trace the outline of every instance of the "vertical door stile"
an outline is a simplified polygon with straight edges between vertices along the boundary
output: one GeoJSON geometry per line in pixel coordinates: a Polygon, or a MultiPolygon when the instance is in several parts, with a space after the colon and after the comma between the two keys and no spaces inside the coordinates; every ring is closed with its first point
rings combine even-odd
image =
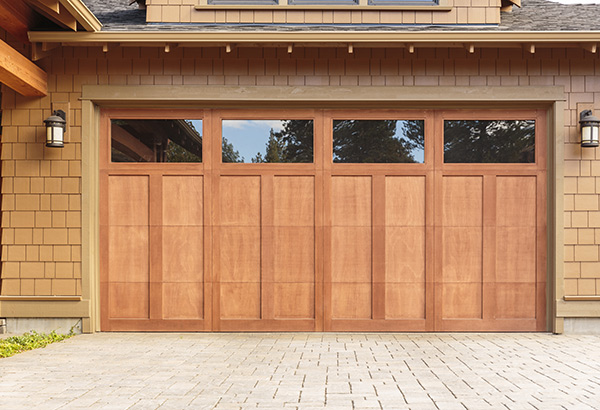
{"type": "Polygon", "coordinates": [[[482,265],[482,320],[491,321],[495,320],[496,306],[496,253],[497,247],[496,222],[496,202],[497,204],[496,182],[497,176],[488,174],[483,176],[483,224],[482,265]]]}
{"type": "Polygon", "coordinates": [[[443,265],[442,240],[443,229],[442,222],[442,208],[443,160],[443,115],[437,111],[434,116],[434,154],[433,189],[433,229],[434,237],[432,250],[430,250],[433,255],[433,273],[432,277],[433,289],[433,330],[438,331],[443,331],[443,290],[442,286],[443,282],[443,278],[441,270],[443,265]]]}
{"type": "Polygon", "coordinates": [[[211,162],[210,166],[211,200],[211,213],[210,218],[212,237],[212,252],[211,257],[212,271],[211,275],[212,311],[212,331],[220,331],[220,308],[221,300],[220,277],[220,254],[221,248],[220,244],[221,232],[220,225],[221,221],[220,204],[221,199],[219,194],[220,188],[221,156],[221,143],[222,133],[220,116],[220,112],[216,110],[211,110],[210,115],[210,122],[207,127],[209,131],[208,138],[211,150],[208,154],[211,162]]]}
{"type": "Polygon", "coordinates": [[[275,249],[274,242],[274,190],[273,185],[275,176],[271,173],[263,173],[260,177],[260,207],[261,211],[260,232],[261,253],[260,258],[260,263],[261,271],[260,275],[261,309],[261,319],[266,320],[274,320],[274,294],[275,290],[274,277],[274,255],[275,249]]]}
{"type": "Polygon", "coordinates": [[[163,286],[162,282],[163,272],[162,249],[162,203],[163,199],[162,190],[162,173],[154,172],[149,175],[149,269],[149,315],[151,320],[162,320],[162,302],[163,286]]]}
{"type": "Polygon", "coordinates": [[[379,320],[384,320],[386,315],[385,310],[386,283],[385,260],[385,245],[386,241],[385,234],[386,216],[385,204],[386,194],[385,190],[386,178],[386,174],[374,174],[372,177],[372,233],[373,237],[371,246],[372,246],[372,319],[379,320]]]}
{"type": "Polygon", "coordinates": [[[326,125],[323,110],[317,110],[315,116],[313,145],[314,153],[314,165],[315,179],[314,190],[315,201],[314,206],[315,244],[314,248],[315,254],[315,274],[314,293],[315,331],[323,331],[324,301],[324,238],[324,223],[323,216],[325,203],[324,198],[324,164],[326,160],[325,154],[328,150],[326,144],[327,136],[326,125]]]}
{"type": "Polygon", "coordinates": [[[213,121],[212,110],[204,110],[202,114],[203,122],[203,156],[202,160],[203,202],[203,249],[197,250],[203,253],[203,271],[204,279],[203,283],[204,295],[204,312],[203,316],[204,324],[204,331],[209,331],[213,330],[213,323],[212,310],[214,294],[213,290],[214,288],[213,268],[214,264],[212,255],[213,243],[213,228],[214,224],[213,217],[213,194],[212,190],[214,185],[212,168],[213,160],[211,154],[218,146],[214,140],[216,138],[212,128],[213,121]]]}
{"type": "Polygon", "coordinates": [[[322,273],[323,283],[323,331],[332,331],[332,282],[332,259],[331,255],[332,249],[332,208],[332,157],[333,159],[332,119],[330,115],[323,115],[322,137],[323,141],[323,160],[322,164],[323,168],[322,176],[323,180],[323,205],[322,209],[323,219],[323,269],[322,273]]]}
{"type": "Polygon", "coordinates": [[[425,117],[425,164],[426,168],[425,181],[425,196],[424,200],[425,206],[425,310],[425,331],[434,331],[435,317],[434,319],[435,311],[435,251],[435,181],[438,179],[435,177],[436,167],[436,146],[437,142],[436,137],[436,117],[433,111],[427,111],[425,117]]]}

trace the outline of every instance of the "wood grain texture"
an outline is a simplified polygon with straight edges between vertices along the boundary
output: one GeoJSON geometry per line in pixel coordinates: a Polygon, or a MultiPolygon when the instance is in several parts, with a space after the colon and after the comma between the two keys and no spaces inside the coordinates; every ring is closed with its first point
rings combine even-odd
{"type": "Polygon", "coordinates": [[[109,199],[108,218],[110,225],[149,225],[149,178],[146,176],[128,176],[116,175],[108,177],[108,191],[109,199]]]}
{"type": "MultiPolygon", "coordinates": [[[[203,116],[203,164],[112,164],[109,157],[110,118],[161,118],[155,110],[103,110],[101,162],[101,305],[103,330],[178,331],[536,331],[545,330],[546,270],[546,175],[544,131],[544,111],[470,110],[442,111],[352,110],[228,110],[183,111],[190,118],[203,116]],[[258,119],[295,118],[315,119],[314,164],[222,164],[220,155],[222,119],[258,119]],[[425,119],[425,164],[332,164],[332,119],[352,119],[425,119]],[[536,164],[443,164],[443,119],[463,119],[536,119],[536,164]]],[[[165,118],[179,118],[178,110],[164,112],[165,118]]]]}
{"type": "Polygon", "coordinates": [[[163,177],[163,224],[177,226],[202,226],[204,222],[203,219],[203,176],[175,176],[167,175],[163,177]]]}

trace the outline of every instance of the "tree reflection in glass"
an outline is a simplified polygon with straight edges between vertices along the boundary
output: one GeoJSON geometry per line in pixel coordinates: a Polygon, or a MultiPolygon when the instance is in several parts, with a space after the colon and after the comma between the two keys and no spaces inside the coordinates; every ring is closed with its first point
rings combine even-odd
{"type": "Polygon", "coordinates": [[[424,120],[333,120],[333,162],[338,163],[424,163],[424,120]]]}
{"type": "Polygon", "coordinates": [[[314,122],[310,120],[222,120],[222,162],[227,163],[313,163],[313,134],[314,122]]]}
{"type": "Polygon", "coordinates": [[[535,163],[535,120],[444,120],[444,163],[535,163]]]}

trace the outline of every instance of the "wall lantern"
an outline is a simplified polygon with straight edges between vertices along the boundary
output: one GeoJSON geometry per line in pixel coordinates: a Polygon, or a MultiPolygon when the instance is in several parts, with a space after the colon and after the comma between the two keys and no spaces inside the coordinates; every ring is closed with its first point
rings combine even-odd
{"type": "Polygon", "coordinates": [[[581,129],[581,147],[598,147],[600,144],[600,119],[592,115],[592,110],[583,110],[580,114],[580,118],[579,122],[581,129]]]}
{"type": "Polygon", "coordinates": [[[66,126],[66,115],[64,111],[60,110],[55,110],[50,117],[49,117],[44,121],[46,128],[46,146],[51,147],[64,148],[64,137],[66,126]]]}

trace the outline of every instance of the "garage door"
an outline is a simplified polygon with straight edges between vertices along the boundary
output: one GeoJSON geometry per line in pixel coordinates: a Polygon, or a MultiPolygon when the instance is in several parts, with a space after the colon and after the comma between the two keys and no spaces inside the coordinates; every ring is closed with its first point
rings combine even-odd
{"type": "Polygon", "coordinates": [[[545,330],[546,290],[546,183],[545,116],[544,111],[292,110],[230,110],[106,110],[102,112],[100,150],[101,216],[101,324],[104,331],[136,330],[223,331],[538,331],[545,330]]]}

